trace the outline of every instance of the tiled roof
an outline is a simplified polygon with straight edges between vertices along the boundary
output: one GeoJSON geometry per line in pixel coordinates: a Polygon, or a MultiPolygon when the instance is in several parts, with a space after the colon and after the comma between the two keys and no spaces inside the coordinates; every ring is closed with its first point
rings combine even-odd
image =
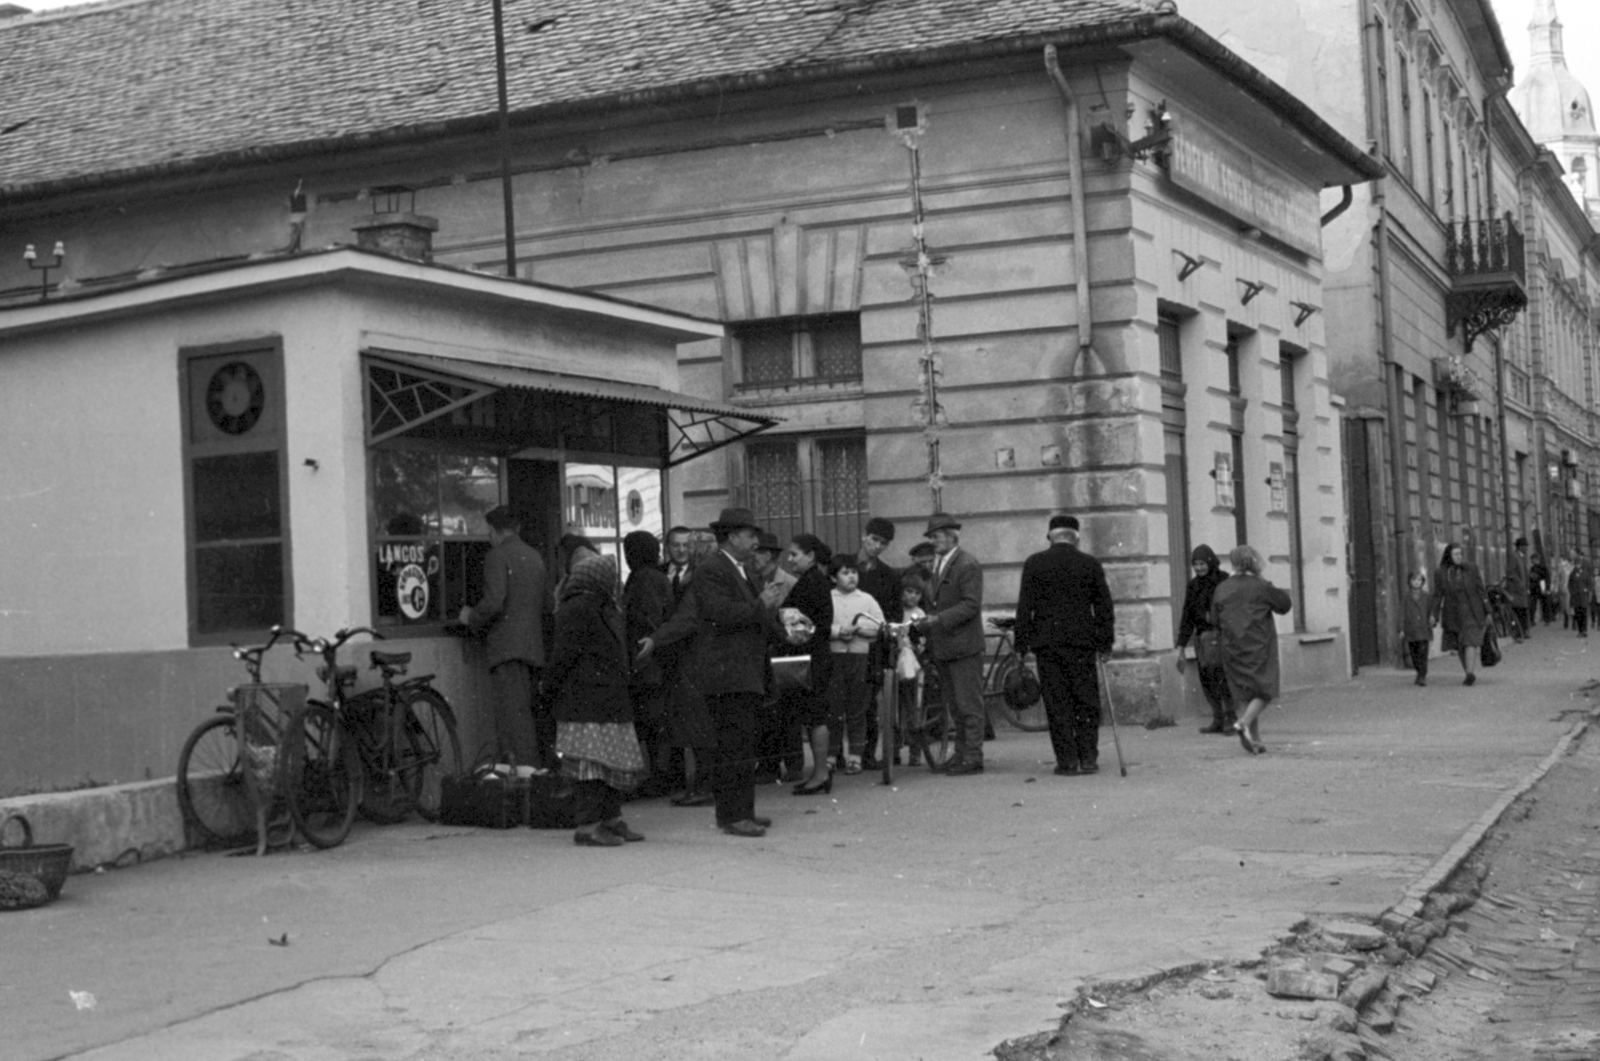
{"type": "MultiPolygon", "coordinates": [[[[492,116],[496,99],[492,0],[111,0],[53,12],[0,19],[0,198],[27,194],[27,189],[210,166],[224,160],[282,155],[343,141],[380,139],[492,116]]],[[[792,76],[847,64],[1109,25],[1157,14],[1158,0],[504,0],[510,102],[513,110],[569,105],[710,82],[792,76]]]]}

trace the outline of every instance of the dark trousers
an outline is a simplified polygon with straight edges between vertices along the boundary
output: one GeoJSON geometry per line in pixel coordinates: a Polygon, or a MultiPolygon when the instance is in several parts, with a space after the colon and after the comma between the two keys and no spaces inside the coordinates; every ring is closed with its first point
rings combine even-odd
{"type": "Polygon", "coordinates": [[[750,819],[755,814],[755,792],[754,767],[757,721],[763,698],[758,692],[706,695],[707,706],[718,740],[710,769],[711,785],[715,800],[716,821],[719,826],[750,819]]]}
{"type": "Polygon", "coordinates": [[[1572,608],[1571,625],[1581,636],[1586,636],[1588,624],[1588,604],[1574,600],[1572,608]]]}
{"type": "Polygon", "coordinates": [[[1531,636],[1530,608],[1513,606],[1513,611],[1517,618],[1520,628],[1520,633],[1517,638],[1519,640],[1525,636],[1531,636]]]}
{"type": "Polygon", "coordinates": [[[800,732],[789,697],[781,695],[762,702],[757,728],[756,749],[756,768],[759,774],[766,775],[769,779],[779,777],[781,769],[791,769],[796,760],[803,761],[799,740],[800,732]]]}
{"type": "Polygon", "coordinates": [[[1419,678],[1425,679],[1428,672],[1429,657],[1432,641],[1408,641],[1407,645],[1412,665],[1419,678]]]}
{"type": "Polygon", "coordinates": [[[936,661],[941,694],[949,705],[955,726],[956,757],[966,762],[982,765],[985,712],[982,691],[982,655],[978,654],[953,660],[936,661]]]}
{"type": "Polygon", "coordinates": [[[524,661],[511,660],[490,669],[495,706],[494,716],[497,760],[525,765],[544,765],[546,756],[553,756],[556,736],[554,719],[539,707],[536,696],[540,669],[524,661]]]}
{"type": "Polygon", "coordinates": [[[1092,765],[1097,763],[1101,709],[1095,653],[1091,650],[1067,648],[1048,648],[1037,651],[1041,685],[1053,749],[1059,766],[1092,765]]]}
{"type": "Polygon", "coordinates": [[[1219,725],[1230,726],[1236,719],[1235,709],[1230,688],[1227,681],[1225,668],[1221,666],[1206,667],[1200,666],[1197,661],[1196,665],[1202,690],[1213,714],[1213,721],[1219,725]]]}

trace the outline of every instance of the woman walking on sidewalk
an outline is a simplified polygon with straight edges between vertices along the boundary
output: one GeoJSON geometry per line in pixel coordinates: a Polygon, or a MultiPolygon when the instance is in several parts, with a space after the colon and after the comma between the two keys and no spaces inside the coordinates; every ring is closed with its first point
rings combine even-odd
{"type": "Polygon", "coordinates": [[[1236,720],[1235,707],[1216,643],[1217,635],[1208,619],[1215,588],[1229,576],[1220,569],[1220,561],[1208,545],[1200,544],[1193,550],[1191,559],[1193,576],[1187,584],[1176,645],[1177,651],[1176,667],[1181,675],[1186,667],[1185,650],[1192,636],[1195,642],[1195,660],[1202,691],[1212,711],[1212,723],[1199,731],[1206,734],[1231,734],[1236,720]]]}
{"type": "Polygon", "coordinates": [[[1476,567],[1465,561],[1462,547],[1455,542],[1447,546],[1435,579],[1431,611],[1432,619],[1442,627],[1441,650],[1445,652],[1455,651],[1460,659],[1465,673],[1464,684],[1470,686],[1476,682],[1480,650],[1483,643],[1488,614],[1486,594],[1476,567]]]}
{"type": "Polygon", "coordinates": [[[1279,655],[1274,614],[1287,614],[1293,609],[1290,595],[1261,577],[1262,557],[1252,546],[1239,545],[1229,553],[1234,574],[1216,586],[1208,619],[1220,635],[1224,667],[1235,705],[1248,705],[1233,728],[1245,750],[1256,755],[1266,750],[1259,738],[1258,719],[1266,704],[1277,697],[1280,691],[1279,655]]]}

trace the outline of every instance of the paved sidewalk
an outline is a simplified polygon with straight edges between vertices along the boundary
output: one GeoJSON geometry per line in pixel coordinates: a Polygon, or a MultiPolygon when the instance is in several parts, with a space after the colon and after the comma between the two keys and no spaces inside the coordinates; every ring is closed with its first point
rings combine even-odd
{"type": "Polygon", "coordinates": [[[832,799],[794,799],[782,788],[763,788],[760,809],[777,820],[764,840],[733,840],[711,829],[710,814],[652,801],[630,804],[628,818],[650,841],[611,851],[575,848],[566,832],[495,833],[419,825],[360,830],[336,851],[255,858],[189,857],[70,880],[61,903],[0,918],[0,1006],[8,1058],[187,1059],[501,1058],[666,1059],[979,1059],[1000,1040],[1052,1027],[1080,983],[1193,962],[1253,957],[1306,912],[1377,917],[1540,762],[1589,706],[1579,687],[1600,671],[1600,643],[1544,628],[1469,689],[1452,661],[1435,660],[1428,688],[1414,688],[1409,673],[1375,670],[1338,687],[1291,694],[1262,718],[1266,755],[1250,758],[1233,739],[1197,735],[1195,719],[1173,728],[1121,732],[1130,776],[1118,778],[1109,729],[1102,734],[1102,772],[1095,777],[1053,777],[1046,735],[1001,731],[983,776],[946,779],[911,771],[890,789],[865,776],[839,779],[832,799]],[[94,1009],[77,1009],[69,991],[93,993],[94,1009]]]}

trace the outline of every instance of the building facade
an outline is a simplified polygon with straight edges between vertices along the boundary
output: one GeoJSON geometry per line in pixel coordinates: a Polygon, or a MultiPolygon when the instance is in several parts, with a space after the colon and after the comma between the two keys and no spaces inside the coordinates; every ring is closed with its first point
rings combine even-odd
{"type": "MultiPolygon", "coordinates": [[[[0,245],[67,243],[63,293],[138,268],[155,254],[175,262],[339,243],[397,185],[439,226],[432,249],[437,262],[723,322],[727,334],[679,346],[676,388],[774,427],[671,470],[662,520],[702,527],[726,504],[748,504],[780,535],[809,530],[851,549],[869,512],[897,523],[896,562],[936,508],[964,523],[962,543],[986,564],[986,610],[1008,613],[1025,556],[1043,547],[1048,516],[1066,510],[1083,519],[1086,547],[1106,561],[1118,607],[1114,703],[1128,719],[1181,712],[1192,697],[1170,663],[1191,547],[1256,544],[1296,603],[1279,628],[1289,686],[1341,679],[1349,670],[1342,410],[1327,352],[1334,313],[1323,288],[1323,227],[1380,167],[1300,102],[1162,5],[991,3],[965,21],[907,4],[938,27],[905,46],[898,12],[843,5],[817,24],[772,32],[716,5],[659,0],[667,37],[575,13],[521,43],[503,166],[489,99],[392,93],[391,108],[416,124],[355,112],[336,92],[289,107],[309,124],[332,107],[342,133],[320,140],[308,128],[276,133],[224,114],[175,162],[99,155],[44,173],[0,176],[0,245]],[[576,48],[599,83],[553,68],[576,48]],[[762,47],[705,50],[709,33],[762,47]]],[[[71,62],[112,26],[87,15],[0,22],[0,37],[31,33],[30,61],[71,62]]],[[[245,36],[255,15],[216,0],[195,0],[190,13],[210,34],[245,36]]],[[[15,261],[0,266],[14,303],[38,280],[15,261]]],[[[453,23],[422,28],[436,49],[466,48],[453,23]]],[[[379,462],[368,454],[367,523],[375,529],[379,462]]],[[[380,604],[358,593],[340,600],[354,623],[380,604]]],[[[334,17],[358,40],[360,10],[334,17]]],[[[137,7],[104,16],[126,31],[137,7]]],[[[65,637],[51,651],[82,651],[65,637]]]]}

